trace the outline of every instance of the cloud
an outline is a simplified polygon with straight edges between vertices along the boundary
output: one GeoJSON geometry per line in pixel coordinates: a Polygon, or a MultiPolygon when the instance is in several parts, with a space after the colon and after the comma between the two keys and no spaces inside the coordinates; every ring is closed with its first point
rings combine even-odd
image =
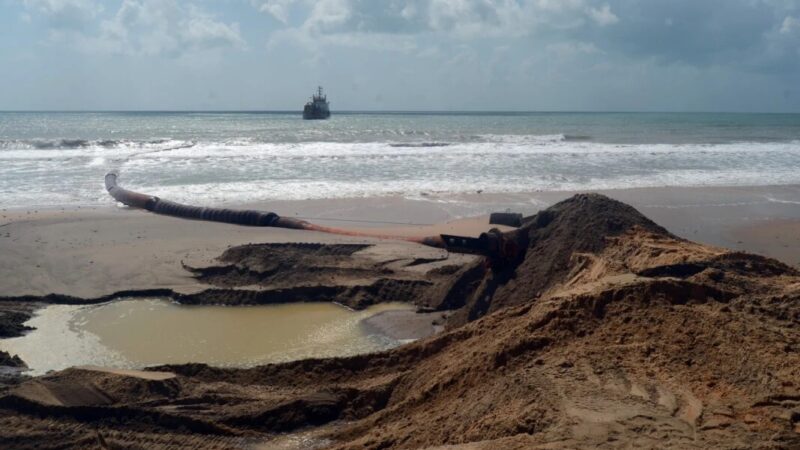
{"type": "Polygon", "coordinates": [[[237,23],[227,24],[217,21],[212,16],[193,6],[189,6],[189,14],[178,22],[178,34],[182,43],[187,47],[193,49],[202,49],[232,47],[237,48],[241,48],[245,47],[245,42],[242,37],[237,23]]]}
{"type": "Polygon", "coordinates": [[[98,16],[103,10],[102,6],[94,0],[24,0],[23,4],[30,12],[39,14],[43,16],[47,19],[51,26],[61,29],[79,28],[84,26],[98,16]]]}
{"type": "Polygon", "coordinates": [[[780,33],[785,34],[792,34],[793,32],[800,31],[800,19],[795,18],[791,16],[787,16],[782,23],[780,30],[780,33]]]}
{"type": "Polygon", "coordinates": [[[792,73],[794,78],[798,77],[797,72],[800,71],[800,20],[790,15],[784,17],[775,27],[774,29],[765,34],[766,45],[759,58],[756,63],[760,66],[776,72],[787,72],[792,73]]]}
{"type": "MultiPolygon", "coordinates": [[[[577,29],[565,38],[591,42],[610,54],[616,54],[632,60],[652,60],[662,65],[677,64],[701,67],[718,66],[734,67],[738,70],[770,70],[779,60],[783,65],[789,49],[793,47],[785,42],[798,37],[779,32],[792,12],[800,9],[800,2],[779,0],[671,0],[667,2],[624,0],[606,0],[609,13],[614,12],[618,20],[614,25],[577,29]]],[[[604,6],[597,8],[599,13],[593,20],[600,26],[598,19],[606,15],[604,6]]],[[[787,27],[791,29],[791,19],[787,27]]]]}
{"type": "Polygon", "coordinates": [[[52,42],[70,44],[85,52],[93,52],[156,56],[179,56],[189,52],[227,48],[244,49],[246,45],[237,23],[224,23],[194,4],[170,0],[123,0],[116,11],[106,11],[93,0],[25,0],[25,5],[32,14],[37,13],[47,18],[50,25],[49,35],[52,42]]]}
{"type": "Polygon", "coordinates": [[[619,19],[607,3],[599,4],[593,0],[391,0],[384,1],[362,0],[320,0],[313,2],[303,2],[299,0],[258,0],[254,3],[260,11],[269,14],[286,24],[288,8],[297,3],[308,5],[306,17],[299,25],[285,28],[274,33],[270,41],[273,46],[281,42],[298,43],[314,50],[325,44],[355,47],[384,48],[388,50],[407,50],[415,46],[409,45],[409,36],[428,36],[465,41],[476,41],[488,38],[503,39],[537,35],[551,31],[560,33],[592,23],[605,27],[617,23],[619,19]]]}
{"type": "Polygon", "coordinates": [[[183,6],[174,0],[123,0],[122,4],[113,18],[103,21],[100,26],[101,32],[94,42],[98,48],[121,53],[151,55],[167,55],[176,56],[189,51],[219,48],[243,48],[245,44],[237,23],[228,24],[215,20],[213,16],[194,5],[183,6]]]}
{"type": "MultiPolygon", "coordinates": [[[[319,53],[321,47],[327,45],[377,50],[410,51],[415,47],[413,40],[404,35],[403,31],[396,28],[402,21],[393,21],[394,14],[383,16],[374,13],[385,6],[382,2],[362,2],[355,0],[320,0],[313,3],[305,19],[300,26],[287,28],[273,33],[268,45],[275,46],[285,42],[302,45],[313,52],[319,53]]],[[[397,4],[388,2],[389,8],[397,4]]],[[[402,11],[394,11],[401,17],[402,11]]]]}
{"type": "Polygon", "coordinates": [[[601,8],[587,8],[587,13],[592,20],[596,23],[601,26],[605,26],[612,25],[619,22],[619,18],[612,12],[608,4],[604,4],[601,8]]]}
{"type": "Polygon", "coordinates": [[[284,24],[288,22],[289,10],[296,0],[252,0],[252,3],[262,12],[266,12],[284,24]]]}
{"type": "Polygon", "coordinates": [[[795,58],[800,38],[800,2],[793,0],[673,0],[667,1],[631,0],[384,0],[254,0],[260,10],[286,22],[288,8],[296,8],[300,22],[283,28],[272,35],[272,44],[291,42],[317,52],[324,45],[399,50],[425,48],[430,40],[449,42],[472,42],[478,45],[488,39],[525,42],[542,49],[555,44],[575,48],[582,43],[591,43],[597,50],[631,59],[651,59],[662,64],[721,65],[767,67],[782,59],[795,58]]]}

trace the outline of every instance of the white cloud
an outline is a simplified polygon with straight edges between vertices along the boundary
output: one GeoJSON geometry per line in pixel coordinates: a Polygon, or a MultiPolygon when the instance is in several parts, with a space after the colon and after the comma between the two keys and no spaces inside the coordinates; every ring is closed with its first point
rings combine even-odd
{"type": "MultiPolygon", "coordinates": [[[[324,36],[358,33],[362,36],[377,35],[410,35],[426,33],[434,33],[465,40],[493,37],[518,37],[532,34],[541,29],[565,30],[580,27],[590,19],[602,25],[615,23],[618,19],[611,11],[608,5],[597,8],[590,8],[587,0],[407,0],[403,1],[345,0],[319,0],[314,2],[307,1],[302,3],[309,5],[307,16],[302,25],[279,31],[273,42],[291,35],[303,42],[321,41],[324,36]],[[304,39],[298,36],[306,33],[304,39]]],[[[300,0],[254,0],[254,5],[261,11],[269,14],[286,23],[288,7],[300,0]]]]}
{"type": "Polygon", "coordinates": [[[54,27],[61,28],[79,28],[99,15],[103,10],[102,6],[94,0],[24,0],[23,3],[26,8],[47,18],[54,27]]]}
{"type": "Polygon", "coordinates": [[[432,0],[427,11],[427,24],[430,30],[454,35],[458,37],[465,38],[505,35],[517,36],[526,34],[531,30],[526,25],[526,18],[530,17],[525,10],[525,4],[520,4],[515,1],[499,0],[476,1],[471,0],[432,0]]]}
{"type": "Polygon", "coordinates": [[[219,48],[245,48],[245,42],[241,35],[238,24],[228,24],[218,21],[211,15],[193,5],[184,6],[173,0],[123,0],[122,5],[113,17],[101,22],[99,36],[84,36],[82,43],[85,48],[116,53],[151,55],[166,55],[177,56],[189,51],[219,48]]]}
{"type": "Polygon", "coordinates": [[[271,15],[281,22],[286,23],[288,22],[289,10],[292,5],[297,1],[295,0],[253,0],[252,2],[261,12],[265,12],[271,15]]]}
{"type": "Polygon", "coordinates": [[[619,22],[619,18],[611,11],[610,6],[606,3],[600,8],[595,8],[589,7],[586,11],[590,18],[596,23],[601,26],[606,26],[615,24],[619,22]]]}
{"type": "Polygon", "coordinates": [[[331,30],[338,26],[346,23],[352,14],[353,8],[349,0],[320,0],[315,2],[308,17],[302,27],[309,31],[322,32],[331,30]]]}
{"type": "Polygon", "coordinates": [[[790,16],[786,16],[782,24],[780,29],[780,33],[785,34],[790,34],[795,31],[800,31],[800,19],[790,16]]]}
{"type": "Polygon", "coordinates": [[[46,17],[50,25],[49,34],[51,42],[71,44],[84,51],[127,54],[180,56],[186,52],[222,48],[246,48],[245,43],[237,23],[224,23],[194,4],[175,0],[122,0],[117,11],[107,11],[95,0],[23,0],[29,15],[46,17]]]}
{"type": "Polygon", "coordinates": [[[243,48],[245,43],[242,37],[237,23],[227,24],[217,21],[210,15],[195,7],[190,7],[188,16],[181,20],[178,24],[179,35],[182,42],[192,48],[236,47],[243,48]]]}

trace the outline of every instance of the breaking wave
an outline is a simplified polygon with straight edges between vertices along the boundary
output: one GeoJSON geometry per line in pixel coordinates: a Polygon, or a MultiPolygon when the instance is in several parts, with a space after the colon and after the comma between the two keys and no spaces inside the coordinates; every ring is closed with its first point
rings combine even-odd
{"type": "Polygon", "coordinates": [[[400,148],[406,147],[411,148],[420,148],[441,147],[446,147],[452,145],[451,143],[439,142],[428,142],[416,143],[410,142],[412,143],[393,143],[387,144],[391,147],[400,148]]]}
{"type": "Polygon", "coordinates": [[[800,183],[800,141],[767,142],[736,142],[720,144],[615,144],[595,142],[588,136],[558,134],[548,135],[485,134],[449,140],[354,142],[272,142],[250,137],[203,140],[174,139],[124,140],[37,139],[0,141],[0,188],[6,206],[89,204],[108,204],[110,200],[102,187],[103,174],[111,170],[121,170],[128,186],[178,201],[213,204],[267,200],[379,196],[389,195],[418,196],[422,193],[516,193],[540,190],[576,190],[666,186],[779,185],[800,183]]]}
{"type": "Polygon", "coordinates": [[[28,140],[0,140],[0,149],[15,149],[19,150],[24,149],[49,150],[72,149],[103,148],[107,149],[120,148],[141,148],[165,146],[169,146],[178,143],[183,143],[187,142],[170,139],[160,139],[140,141],[132,140],[124,140],[102,139],[95,140],[79,139],[32,139],[28,140]]]}

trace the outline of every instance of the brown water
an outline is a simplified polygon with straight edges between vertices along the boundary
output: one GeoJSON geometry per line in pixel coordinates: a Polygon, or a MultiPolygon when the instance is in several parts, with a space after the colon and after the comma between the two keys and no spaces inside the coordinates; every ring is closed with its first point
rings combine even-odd
{"type": "Polygon", "coordinates": [[[19,355],[36,374],[78,365],[94,365],[133,368],[170,363],[204,362],[212,365],[241,367],[313,357],[345,356],[390,348],[403,342],[370,332],[360,323],[364,319],[382,311],[412,309],[406,304],[381,304],[358,313],[331,303],[314,303],[234,307],[212,306],[185,306],[158,299],[144,300],[118,300],[94,306],[51,305],[41,310],[27,324],[38,329],[18,338],[0,340],[0,349],[19,355]]]}

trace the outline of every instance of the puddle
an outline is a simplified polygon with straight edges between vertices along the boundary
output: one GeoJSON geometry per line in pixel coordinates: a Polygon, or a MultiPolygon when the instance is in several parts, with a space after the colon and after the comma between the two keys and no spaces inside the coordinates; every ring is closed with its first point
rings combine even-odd
{"type": "Polygon", "coordinates": [[[217,366],[244,367],[299,359],[344,356],[387,349],[403,342],[378,333],[361,323],[363,319],[387,310],[412,310],[411,306],[399,303],[382,304],[357,312],[331,303],[306,303],[260,306],[186,306],[159,299],[134,299],[89,306],[53,305],[41,309],[27,324],[37,329],[22,337],[0,340],[0,349],[20,356],[28,365],[34,375],[78,365],[93,365],[135,369],[159,364],[201,362],[217,366]]]}

